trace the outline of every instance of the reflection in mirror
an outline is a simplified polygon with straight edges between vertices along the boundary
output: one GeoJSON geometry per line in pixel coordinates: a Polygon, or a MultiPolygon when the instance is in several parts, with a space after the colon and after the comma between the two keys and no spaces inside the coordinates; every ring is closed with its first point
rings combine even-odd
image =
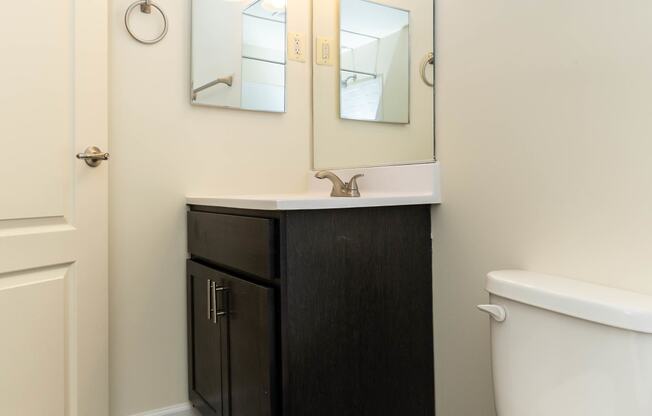
{"type": "Polygon", "coordinates": [[[260,111],[285,112],[286,54],[286,0],[258,0],[254,1],[222,0],[192,0],[192,104],[235,108],[260,111]]]}
{"type": "Polygon", "coordinates": [[[410,61],[409,54],[409,12],[365,0],[341,0],[340,7],[340,117],[346,119],[409,124],[410,61]]]}
{"type": "Polygon", "coordinates": [[[434,66],[422,66],[434,50],[434,0],[373,0],[376,2],[356,0],[313,0],[313,35],[317,48],[316,59],[313,63],[313,164],[315,170],[321,170],[424,163],[433,163],[435,154],[434,127],[434,89],[430,83],[422,81],[420,73],[423,67],[427,81],[433,80],[434,66]],[[344,48],[339,47],[340,38],[344,48]]]}

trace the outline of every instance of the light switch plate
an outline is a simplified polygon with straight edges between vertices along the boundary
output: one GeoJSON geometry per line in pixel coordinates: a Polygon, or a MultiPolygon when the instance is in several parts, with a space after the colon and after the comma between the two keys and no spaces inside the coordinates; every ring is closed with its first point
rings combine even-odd
{"type": "Polygon", "coordinates": [[[306,62],[306,35],[303,33],[298,33],[292,32],[288,34],[288,59],[293,61],[302,62],[306,62]]]}
{"type": "Polygon", "coordinates": [[[318,65],[333,66],[333,47],[334,43],[332,39],[324,37],[317,37],[317,44],[315,56],[316,56],[316,62],[318,65]]]}

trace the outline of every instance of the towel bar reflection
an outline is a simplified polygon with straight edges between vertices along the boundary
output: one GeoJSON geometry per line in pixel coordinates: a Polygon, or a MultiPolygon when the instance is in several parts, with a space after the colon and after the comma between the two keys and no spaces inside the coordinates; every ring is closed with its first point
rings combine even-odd
{"type": "Polygon", "coordinates": [[[193,89],[193,93],[192,98],[194,102],[197,98],[198,93],[217,85],[222,84],[226,85],[230,88],[233,84],[233,78],[235,77],[231,75],[226,77],[218,78],[215,80],[201,86],[195,89],[193,89]]]}

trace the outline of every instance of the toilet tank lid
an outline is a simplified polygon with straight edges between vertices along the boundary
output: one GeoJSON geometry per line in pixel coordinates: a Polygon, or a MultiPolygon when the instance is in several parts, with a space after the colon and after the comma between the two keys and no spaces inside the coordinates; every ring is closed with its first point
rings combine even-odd
{"type": "Polygon", "coordinates": [[[487,277],[487,291],[492,294],[515,301],[548,310],[593,322],[633,331],[652,334],[652,296],[594,284],[567,278],[519,270],[503,270],[489,273],[487,277]]]}

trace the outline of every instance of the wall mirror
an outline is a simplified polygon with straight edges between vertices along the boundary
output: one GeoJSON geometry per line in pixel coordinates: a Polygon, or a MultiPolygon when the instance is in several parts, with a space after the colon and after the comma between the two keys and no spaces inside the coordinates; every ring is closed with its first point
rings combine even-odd
{"type": "Polygon", "coordinates": [[[192,0],[192,27],[191,100],[192,104],[249,110],[275,112],[285,112],[286,58],[286,0],[192,0]]]}
{"type": "Polygon", "coordinates": [[[313,31],[316,48],[313,66],[313,129],[314,169],[330,169],[425,163],[434,162],[434,67],[430,64],[434,46],[434,0],[314,0],[313,5],[313,31]]]}
{"type": "Polygon", "coordinates": [[[396,123],[409,123],[409,86],[410,82],[409,65],[409,12],[407,11],[364,0],[340,0],[340,117],[346,119],[396,123]]]}

